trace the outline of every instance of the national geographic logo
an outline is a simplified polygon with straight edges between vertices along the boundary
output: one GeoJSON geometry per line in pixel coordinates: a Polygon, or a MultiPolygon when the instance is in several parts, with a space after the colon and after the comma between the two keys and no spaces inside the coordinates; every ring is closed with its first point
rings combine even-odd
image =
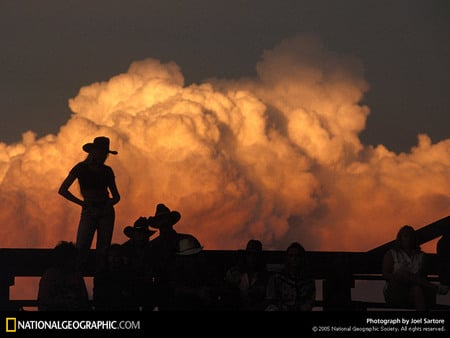
{"type": "Polygon", "coordinates": [[[63,331],[80,330],[90,330],[94,331],[107,330],[122,330],[126,331],[133,330],[141,330],[141,320],[63,320],[22,320],[15,317],[5,317],[5,331],[8,333],[13,333],[30,330],[59,330],[63,331]]]}
{"type": "Polygon", "coordinates": [[[5,328],[6,332],[16,332],[17,326],[17,321],[15,317],[6,317],[6,321],[5,328]]]}

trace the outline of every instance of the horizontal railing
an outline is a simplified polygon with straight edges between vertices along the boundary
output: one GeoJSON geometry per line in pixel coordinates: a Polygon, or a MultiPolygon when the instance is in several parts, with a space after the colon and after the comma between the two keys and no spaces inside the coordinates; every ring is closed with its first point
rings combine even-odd
{"type": "MultiPolygon", "coordinates": [[[[335,252],[307,251],[307,258],[312,278],[322,282],[322,300],[318,300],[317,305],[323,307],[324,310],[347,309],[361,309],[370,307],[386,307],[384,303],[353,301],[350,293],[355,286],[355,280],[370,280],[374,281],[383,279],[381,272],[382,266],[382,256],[380,252],[375,253],[367,252],[335,252]]],[[[52,249],[0,249],[0,310],[17,310],[25,306],[37,306],[37,299],[19,300],[10,300],[10,288],[14,283],[16,277],[40,277],[51,262],[52,249]]],[[[235,263],[238,258],[238,251],[220,250],[204,250],[203,254],[214,267],[225,274],[226,269],[235,263]]],[[[285,251],[263,251],[268,267],[272,270],[281,267],[284,263],[285,251]]],[[[438,266],[436,254],[426,254],[426,258],[429,263],[429,279],[437,282],[438,266]]],[[[94,271],[95,253],[92,249],[89,253],[88,266],[84,277],[93,277],[94,271]]]]}
{"type": "MultiPolygon", "coordinates": [[[[312,278],[322,281],[322,300],[317,301],[324,310],[366,308],[371,304],[352,300],[351,292],[355,285],[355,280],[382,280],[382,259],[385,252],[394,243],[391,241],[366,252],[307,251],[307,258],[312,278]]],[[[16,277],[39,277],[50,264],[53,249],[25,249],[5,248],[0,250],[0,310],[9,309],[18,309],[18,305],[36,305],[36,300],[10,300],[10,286],[14,285],[16,277]]],[[[420,245],[450,232],[450,215],[435,222],[416,230],[420,245]]],[[[239,252],[235,250],[204,250],[204,254],[217,270],[225,272],[227,268],[234,264],[237,260],[239,252]]],[[[268,267],[280,266],[284,263],[285,251],[263,251],[268,267]]],[[[435,276],[439,274],[439,263],[436,255],[427,253],[426,258],[429,270],[427,271],[429,279],[437,281],[435,276]]],[[[92,277],[94,273],[95,252],[90,249],[85,277],[92,277]]]]}

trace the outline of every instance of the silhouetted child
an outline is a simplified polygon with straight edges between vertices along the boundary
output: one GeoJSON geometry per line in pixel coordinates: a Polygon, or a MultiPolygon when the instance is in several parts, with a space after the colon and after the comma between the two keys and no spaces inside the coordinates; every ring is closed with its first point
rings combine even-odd
{"type": "Polygon", "coordinates": [[[53,250],[52,255],[53,262],[51,266],[45,270],[39,282],[38,297],[38,311],[84,311],[91,310],[90,304],[84,278],[76,268],[77,249],[72,242],[60,241],[53,250]]]}

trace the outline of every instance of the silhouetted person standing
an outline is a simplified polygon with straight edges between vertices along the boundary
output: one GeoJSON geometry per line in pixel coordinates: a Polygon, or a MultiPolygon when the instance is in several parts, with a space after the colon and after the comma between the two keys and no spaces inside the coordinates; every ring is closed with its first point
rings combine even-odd
{"type": "Polygon", "coordinates": [[[113,151],[109,149],[110,141],[108,137],[101,136],[95,138],[93,142],[84,144],[82,148],[88,154],[85,160],[76,164],[70,171],[68,175],[64,180],[61,185],[58,192],[67,199],[81,206],[82,210],[78,227],[76,241],[76,246],[79,252],[79,258],[78,265],[81,270],[85,270],[87,255],[92,243],[95,232],[97,231],[96,254],[97,252],[97,263],[104,262],[105,254],[111,243],[115,218],[115,214],[114,205],[119,202],[120,196],[116,185],[115,176],[112,168],[104,164],[109,154],[117,155],[117,151],[113,151]],[[78,180],[82,200],[68,190],[76,180],[78,180]]]}

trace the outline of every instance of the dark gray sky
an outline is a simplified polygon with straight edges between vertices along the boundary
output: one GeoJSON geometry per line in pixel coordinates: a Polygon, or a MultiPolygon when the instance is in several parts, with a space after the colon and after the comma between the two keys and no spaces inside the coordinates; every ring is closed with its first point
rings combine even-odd
{"type": "Polygon", "coordinates": [[[69,117],[68,99],[76,96],[81,87],[126,71],[131,62],[149,57],[158,59],[163,62],[174,61],[180,66],[187,85],[209,77],[236,78],[255,75],[255,67],[265,49],[271,49],[283,39],[304,32],[314,32],[320,36],[329,50],[358,57],[365,66],[365,78],[371,86],[363,101],[371,110],[366,129],[360,136],[364,144],[383,144],[393,151],[406,151],[417,143],[416,134],[427,133],[434,142],[449,138],[450,75],[450,2],[446,0],[409,1],[327,0],[304,1],[300,0],[142,0],[91,0],[87,1],[57,0],[6,0],[0,2],[0,40],[2,45],[0,57],[0,142],[12,143],[20,141],[23,131],[32,130],[40,137],[50,133],[56,133],[69,117]]]}

